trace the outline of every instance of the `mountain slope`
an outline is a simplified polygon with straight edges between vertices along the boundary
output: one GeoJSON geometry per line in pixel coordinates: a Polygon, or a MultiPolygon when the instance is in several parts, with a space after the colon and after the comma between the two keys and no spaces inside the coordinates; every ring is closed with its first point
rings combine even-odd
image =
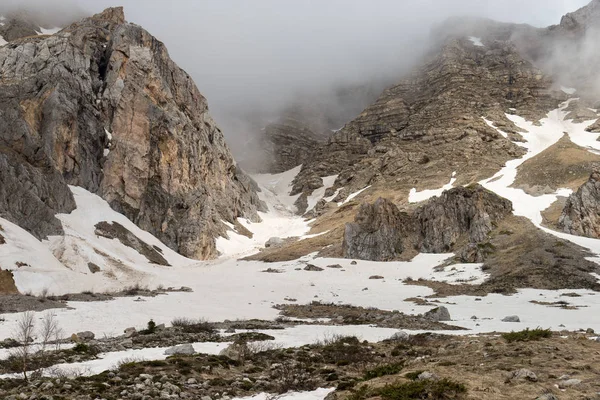
{"type": "Polygon", "coordinates": [[[121,8],[113,8],[71,25],[54,35],[20,38],[0,48],[0,160],[8,167],[1,170],[0,214],[40,238],[61,233],[61,225],[53,215],[74,210],[74,201],[67,185],[80,186],[103,197],[110,205],[179,253],[189,257],[202,259],[216,257],[215,237],[226,233],[223,220],[233,223],[241,215],[257,221],[256,211],[263,208],[251,182],[236,166],[221,132],[209,115],[206,99],[201,95],[190,77],[170,59],[164,45],[138,26],[126,22],[121,8]],[[19,199],[12,197],[16,190],[19,199]]]}

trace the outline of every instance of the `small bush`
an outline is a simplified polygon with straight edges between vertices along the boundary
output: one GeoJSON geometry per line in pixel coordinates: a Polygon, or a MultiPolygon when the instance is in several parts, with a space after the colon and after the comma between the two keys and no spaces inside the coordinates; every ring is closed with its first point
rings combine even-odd
{"type": "Polygon", "coordinates": [[[502,334],[502,337],[510,343],[515,342],[529,341],[540,340],[543,338],[548,338],[552,336],[552,332],[548,329],[542,329],[538,327],[538,328],[530,330],[529,327],[521,331],[506,333],[502,334]]]}
{"type": "Polygon", "coordinates": [[[197,320],[186,318],[176,318],[171,322],[172,326],[180,328],[183,332],[188,333],[214,333],[215,329],[213,325],[207,321],[203,319],[195,319],[197,320]]]}
{"type": "Polygon", "coordinates": [[[139,333],[143,335],[147,335],[152,334],[156,332],[156,324],[152,319],[148,321],[147,325],[147,329],[141,330],[139,333]]]}
{"type": "Polygon", "coordinates": [[[403,368],[403,362],[398,362],[400,363],[395,363],[382,365],[366,371],[364,375],[364,380],[368,380],[383,376],[389,375],[393,375],[399,373],[403,368]]]}
{"type": "Polygon", "coordinates": [[[424,372],[423,370],[419,370],[411,372],[405,374],[404,376],[408,379],[412,380],[416,380],[420,374],[424,372]]]}

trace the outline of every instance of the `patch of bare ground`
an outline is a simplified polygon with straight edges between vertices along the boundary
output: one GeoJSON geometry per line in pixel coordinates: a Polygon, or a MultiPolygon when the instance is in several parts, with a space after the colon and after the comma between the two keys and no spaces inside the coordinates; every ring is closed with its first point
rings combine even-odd
{"type": "Polygon", "coordinates": [[[447,296],[464,294],[480,296],[489,293],[512,293],[521,288],[550,289],[588,289],[600,291],[600,285],[590,272],[600,272],[599,265],[585,258],[591,256],[587,250],[565,240],[560,239],[537,228],[527,218],[510,216],[498,223],[497,227],[490,233],[488,241],[482,244],[486,249],[486,258],[482,269],[491,276],[481,285],[452,284],[422,280],[407,281],[405,283],[430,287],[436,292],[436,296],[447,296]]]}
{"type": "Polygon", "coordinates": [[[11,271],[5,270],[0,269],[0,295],[4,295],[17,294],[18,290],[15,283],[13,275],[11,271]]]}
{"type": "Polygon", "coordinates": [[[373,308],[367,308],[348,305],[342,305],[330,303],[313,302],[307,305],[289,304],[281,304],[273,307],[280,310],[280,314],[285,317],[289,317],[306,319],[329,318],[329,322],[319,322],[320,324],[343,325],[374,325],[380,327],[404,329],[417,330],[462,330],[464,328],[432,320],[422,315],[408,315],[398,311],[390,311],[373,308]]]}
{"type": "Polygon", "coordinates": [[[517,176],[512,187],[520,188],[530,195],[540,195],[554,192],[559,188],[569,188],[575,190],[588,180],[590,172],[594,163],[600,162],[600,155],[594,154],[586,149],[575,144],[565,135],[559,141],[544,151],[520,165],[517,170],[517,176]]]}
{"type": "Polygon", "coordinates": [[[559,196],[556,201],[552,203],[549,207],[541,212],[542,218],[542,225],[549,228],[554,230],[558,230],[558,221],[561,214],[566,204],[567,198],[565,197],[559,196]]]}

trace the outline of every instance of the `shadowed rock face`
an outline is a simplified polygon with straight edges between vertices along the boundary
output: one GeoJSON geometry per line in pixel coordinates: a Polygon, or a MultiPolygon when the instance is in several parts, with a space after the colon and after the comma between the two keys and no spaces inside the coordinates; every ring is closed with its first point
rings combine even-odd
{"type": "Polygon", "coordinates": [[[7,182],[7,187],[22,187],[22,201],[11,201],[3,184],[0,190],[0,213],[40,237],[59,232],[60,226],[52,215],[58,212],[70,212],[75,206],[67,184],[81,186],[102,196],[114,208],[185,256],[202,259],[217,256],[214,238],[223,232],[222,220],[232,222],[241,215],[257,221],[256,211],[263,206],[258,199],[255,188],[236,166],[220,131],[208,113],[207,103],[189,76],[171,60],[164,45],[140,27],[125,22],[122,8],[113,8],[73,24],[55,35],[19,39],[0,48],[0,161],[12,167],[0,169],[0,182],[7,182]]]}
{"type": "Polygon", "coordinates": [[[459,247],[469,247],[486,241],[488,235],[495,227],[497,222],[510,215],[512,211],[511,202],[477,185],[469,187],[459,187],[446,191],[439,197],[433,198],[410,215],[399,211],[397,207],[388,200],[380,198],[373,204],[362,204],[353,223],[346,224],[343,246],[344,257],[381,261],[396,259],[408,250],[414,249],[427,253],[442,253],[454,251],[459,247]]]}
{"type": "Polygon", "coordinates": [[[589,180],[584,184],[574,193],[569,196],[558,222],[558,227],[567,233],[582,236],[596,238],[600,238],[600,166],[595,166],[594,170],[590,176],[589,180]]]}

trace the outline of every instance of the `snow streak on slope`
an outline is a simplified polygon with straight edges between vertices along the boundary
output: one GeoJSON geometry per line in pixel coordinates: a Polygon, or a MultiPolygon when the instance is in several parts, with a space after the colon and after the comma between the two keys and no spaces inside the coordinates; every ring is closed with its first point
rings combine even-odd
{"type": "Polygon", "coordinates": [[[519,189],[510,187],[516,178],[518,165],[535,156],[554,144],[566,133],[572,142],[593,152],[600,152],[600,144],[597,140],[600,134],[587,132],[584,130],[595,121],[592,120],[581,123],[576,123],[571,120],[564,120],[567,114],[565,110],[573,99],[563,103],[559,108],[548,113],[547,117],[541,120],[539,126],[527,121],[521,117],[514,115],[506,114],[507,117],[527,133],[521,133],[526,142],[520,144],[528,149],[526,155],[519,159],[508,161],[502,169],[492,177],[480,182],[486,188],[512,201],[514,214],[528,218],[535,225],[544,231],[587,248],[596,254],[600,255],[600,240],[571,235],[551,230],[541,226],[542,220],[541,212],[550,206],[560,196],[568,196],[572,191],[568,189],[559,189],[556,193],[539,196],[532,196],[519,189]]]}
{"type": "Polygon", "coordinates": [[[447,190],[452,189],[453,185],[456,180],[455,175],[456,177],[456,172],[453,172],[449,183],[445,185],[438,189],[430,189],[417,192],[415,187],[410,190],[408,199],[409,203],[414,203],[424,201],[434,197],[440,196],[443,192],[447,190]]]}

